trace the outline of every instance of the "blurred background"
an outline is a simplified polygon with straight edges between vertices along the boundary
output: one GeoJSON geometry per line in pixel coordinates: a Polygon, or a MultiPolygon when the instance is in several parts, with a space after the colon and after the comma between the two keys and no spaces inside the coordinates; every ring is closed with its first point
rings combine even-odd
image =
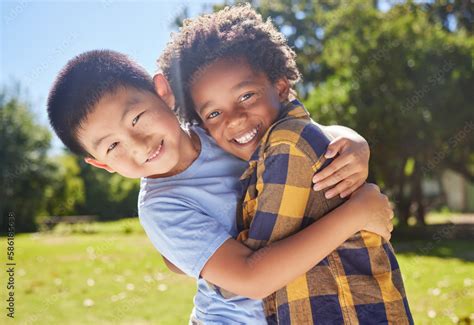
{"type": "MultiPolygon", "coordinates": [[[[14,219],[15,321],[23,324],[109,324],[187,324],[196,285],[192,279],[170,273],[142,230],[137,219],[138,180],[130,180],[93,168],[65,150],[48,125],[45,103],[49,88],[61,67],[72,57],[86,50],[106,48],[124,52],[136,60],[152,74],[158,68],[155,63],[171,32],[176,30],[184,18],[219,9],[235,2],[209,1],[1,1],[0,58],[0,212],[2,216],[2,257],[7,264],[7,223],[14,219]]],[[[340,124],[353,128],[368,140],[371,148],[370,181],[377,183],[390,197],[396,207],[396,224],[393,241],[400,260],[411,308],[417,324],[470,324],[474,322],[474,49],[473,25],[474,2],[469,0],[403,1],[362,0],[346,1],[261,0],[250,2],[265,17],[271,17],[273,22],[286,36],[298,55],[298,65],[304,76],[297,92],[316,121],[323,124],[340,124]]],[[[2,323],[12,320],[6,316],[8,274],[2,270],[2,323]]]]}

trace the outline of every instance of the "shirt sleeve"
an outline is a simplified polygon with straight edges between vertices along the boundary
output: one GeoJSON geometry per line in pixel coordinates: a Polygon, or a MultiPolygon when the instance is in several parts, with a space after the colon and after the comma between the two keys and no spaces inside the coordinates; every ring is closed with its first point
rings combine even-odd
{"type": "Polygon", "coordinates": [[[150,240],[156,249],[172,263],[188,275],[198,279],[202,269],[209,259],[222,244],[231,236],[220,223],[210,216],[186,206],[167,201],[161,198],[154,198],[139,209],[139,216],[140,222],[150,240]]]}
{"type": "Polygon", "coordinates": [[[316,192],[312,191],[312,176],[319,167],[320,161],[314,157],[310,158],[304,151],[291,142],[271,144],[266,150],[263,160],[258,162],[257,169],[256,189],[258,194],[254,202],[249,202],[250,205],[254,206],[255,212],[249,228],[246,233],[239,236],[247,246],[255,250],[270,243],[292,235],[308,224],[309,220],[304,220],[309,213],[308,209],[316,209],[326,202],[323,191],[316,192]]]}

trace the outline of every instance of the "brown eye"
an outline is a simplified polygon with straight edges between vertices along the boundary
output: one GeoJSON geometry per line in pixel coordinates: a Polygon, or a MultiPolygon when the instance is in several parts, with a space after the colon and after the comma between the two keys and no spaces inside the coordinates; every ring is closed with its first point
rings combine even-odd
{"type": "Polygon", "coordinates": [[[108,153],[114,149],[118,144],[118,142],[115,142],[113,143],[108,147],[107,152],[108,153]]]}
{"type": "Polygon", "coordinates": [[[220,113],[216,111],[214,111],[210,113],[207,117],[207,119],[212,119],[220,115],[220,113]]]}
{"type": "Polygon", "coordinates": [[[247,100],[254,96],[255,93],[247,93],[245,94],[241,97],[240,102],[246,101],[247,100]]]}
{"type": "Polygon", "coordinates": [[[139,114],[132,120],[132,126],[136,126],[134,125],[136,124],[143,113],[143,112],[139,114]]]}

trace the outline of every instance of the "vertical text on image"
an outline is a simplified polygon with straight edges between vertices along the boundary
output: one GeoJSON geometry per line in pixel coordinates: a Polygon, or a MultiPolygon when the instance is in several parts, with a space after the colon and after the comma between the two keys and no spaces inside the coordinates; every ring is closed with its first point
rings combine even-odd
{"type": "Polygon", "coordinates": [[[14,279],[15,271],[15,266],[16,264],[14,258],[14,248],[15,226],[15,216],[13,212],[9,212],[8,217],[8,221],[7,244],[7,260],[6,264],[7,282],[7,286],[6,286],[8,293],[6,301],[8,306],[6,308],[7,312],[7,317],[14,318],[15,308],[15,277],[14,279]]]}

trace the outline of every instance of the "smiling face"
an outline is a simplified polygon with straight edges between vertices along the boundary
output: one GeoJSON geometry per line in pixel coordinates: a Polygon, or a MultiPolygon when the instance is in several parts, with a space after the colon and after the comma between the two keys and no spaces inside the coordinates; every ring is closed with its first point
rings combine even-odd
{"type": "Polygon", "coordinates": [[[81,125],[77,135],[84,147],[94,158],[85,161],[95,166],[118,173],[126,177],[135,178],[168,174],[179,168],[190,154],[189,145],[190,140],[188,135],[182,130],[176,117],[164,102],[154,93],[127,87],[120,87],[116,91],[101,98],[92,111],[81,125]]]}
{"type": "Polygon", "coordinates": [[[219,59],[204,69],[200,71],[198,77],[193,79],[193,83],[191,87],[191,96],[193,100],[195,109],[203,122],[203,126],[216,141],[218,145],[228,152],[244,160],[249,160],[264,134],[277,118],[281,101],[287,100],[289,88],[288,81],[284,78],[272,84],[264,73],[254,71],[245,59],[219,59]]]}

